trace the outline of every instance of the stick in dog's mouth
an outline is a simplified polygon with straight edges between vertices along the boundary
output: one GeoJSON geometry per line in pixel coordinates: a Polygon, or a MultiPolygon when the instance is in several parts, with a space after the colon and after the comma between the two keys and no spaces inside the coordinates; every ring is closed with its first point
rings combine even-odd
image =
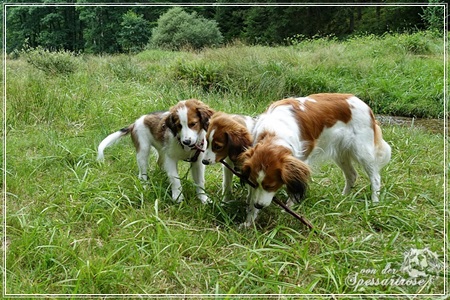
{"type": "MultiPolygon", "coordinates": [[[[280,206],[287,212],[293,216],[304,224],[310,229],[314,229],[314,227],[311,222],[304,217],[298,214],[292,210],[281,201],[277,198],[275,197],[274,196],[273,201],[280,206]]],[[[256,188],[257,186],[247,178],[245,178],[242,174],[238,172],[222,159],[222,160],[219,161],[235,175],[238,177],[253,188],[256,188]]]]}

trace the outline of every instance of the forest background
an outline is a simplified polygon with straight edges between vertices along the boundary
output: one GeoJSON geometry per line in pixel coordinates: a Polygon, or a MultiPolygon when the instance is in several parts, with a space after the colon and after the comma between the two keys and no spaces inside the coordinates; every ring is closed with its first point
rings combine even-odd
{"type": "MultiPolygon", "coordinates": [[[[377,3],[333,4],[322,5],[312,3],[294,4],[270,2],[265,6],[248,4],[233,4],[233,1],[221,0],[211,5],[211,1],[199,1],[194,5],[184,6],[185,11],[216,22],[223,38],[220,43],[225,44],[238,40],[247,44],[273,45],[287,45],[292,37],[312,38],[317,37],[330,37],[342,39],[361,34],[408,33],[429,29],[443,31],[443,3],[438,0],[432,0],[427,4],[414,2],[399,4],[386,1],[377,3]],[[201,6],[202,2],[209,5],[201,6]]],[[[160,1],[143,1],[137,5],[131,1],[128,6],[126,1],[118,1],[116,6],[111,7],[115,1],[107,1],[108,5],[101,6],[101,0],[94,3],[82,0],[57,3],[38,0],[32,5],[22,5],[16,1],[17,6],[7,6],[6,20],[1,24],[2,28],[6,24],[7,43],[6,48],[7,53],[26,48],[42,47],[51,50],[65,50],[95,54],[108,53],[138,52],[145,49],[160,16],[167,12],[172,7],[161,5],[160,1]],[[136,46],[129,47],[130,43],[136,46]]],[[[181,0],[170,1],[171,5],[186,5],[181,0]]]]}

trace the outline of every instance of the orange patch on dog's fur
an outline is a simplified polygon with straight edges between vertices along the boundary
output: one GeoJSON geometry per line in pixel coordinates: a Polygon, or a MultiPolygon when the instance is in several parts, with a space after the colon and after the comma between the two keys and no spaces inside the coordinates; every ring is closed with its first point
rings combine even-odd
{"type": "Polygon", "coordinates": [[[189,120],[193,120],[197,117],[200,122],[201,127],[198,131],[201,129],[207,130],[209,125],[209,121],[213,114],[214,114],[214,110],[204,103],[196,99],[190,99],[185,102],[185,105],[188,109],[188,119],[190,123],[191,121],[189,120]]]}
{"type": "Polygon", "coordinates": [[[162,114],[165,112],[157,112],[155,113],[149,114],[144,118],[144,122],[145,126],[149,128],[153,136],[159,141],[163,141],[164,135],[166,129],[164,125],[165,121],[165,118],[162,118],[162,114]]]}
{"type": "Polygon", "coordinates": [[[241,118],[237,116],[233,116],[222,112],[216,112],[211,119],[206,138],[209,142],[212,131],[214,131],[211,148],[216,155],[216,162],[227,157],[228,156],[232,161],[236,163],[239,155],[252,145],[252,138],[245,125],[245,121],[241,118]]]}
{"type": "Polygon", "coordinates": [[[196,124],[192,126],[189,125],[190,128],[198,132],[202,129],[207,130],[209,124],[209,120],[214,113],[214,111],[207,105],[200,101],[196,99],[190,99],[178,103],[170,109],[170,113],[165,120],[165,124],[172,132],[175,136],[177,134],[180,128],[179,117],[177,113],[183,106],[187,108],[188,118],[188,124],[196,124]]]}
{"type": "MultiPolygon", "coordinates": [[[[214,111],[202,102],[196,99],[191,99],[179,102],[169,109],[169,114],[163,116],[166,112],[163,111],[151,113],[145,116],[143,121],[145,126],[149,129],[154,137],[161,143],[163,144],[165,132],[168,127],[175,136],[178,131],[179,119],[177,114],[179,109],[185,106],[188,112],[188,122],[197,124],[190,129],[192,129],[198,132],[208,126],[210,117],[213,115],[214,111]]],[[[139,152],[140,146],[134,130],[134,123],[126,129],[131,131],[131,137],[137,152],[139,152]]]]}
{"type": "Polygon", "coordinates": [[[370,111],[372,123],[372,125],[374,133],[374,144],[376,148],[377,148],[381,147],[383,139],[382,136],[382,132],[380,127],[378,124],[372,111],[370,111]]]}
{"type": "Polygon", "coordinates": [[[262,188],[267,191],[277,191],[284,183],[289,193],[297,198],[302,198],[305,193],[310,174],[310,169],[306,164],[293,156],[291,150],[283,146],[273,143],[277,136],[273,133],[267,133],[254,148],[250,148],[241,155],[239,159],[244,162],[242,168],[242,174],[251,181],[255,183],[258,175],[261,171],[265,173],[264,179],[261,183],[262,188]]]}
{"type": "Polygon", "coordinates": [[[275,102],[270,108],[285,105],[291,105],[301,131],[301,135],[300,139],[306,142],[307,146],[305,150],[305,156],[306,158],[313,149],[318,138],[324,129],[332,127],[336,122],[341,121],[347,124],[352,118],[350,106],[346,100],[354,96],[350,94],[330,94],[324,93],[322,94],[315,94],[307,96],[307,99],[311,99],[316,101],[305,100],[302,104],[299,100],[292,98],[286,99],[275,102]]]}

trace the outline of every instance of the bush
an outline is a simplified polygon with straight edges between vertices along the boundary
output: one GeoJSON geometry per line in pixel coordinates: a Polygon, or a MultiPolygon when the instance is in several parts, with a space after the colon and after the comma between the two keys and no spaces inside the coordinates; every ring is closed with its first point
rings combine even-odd
{"type": "Polygon", "coordinates": [[[345,41],[338,41],[331,39],[308,39],[299,41],[288,47],[236,46],[217,49],[208,49],[198,54],[192,54],[170,65],[174,80],[184,82],[190,86],[196,86],[209,93],[222,93],[227,97],[245,99],[249,105],[254,102],[261,110],[272,101],[291,96],[301,96],[321,92],[331,92],[354,93],[368,103],[376,113],[421,117],[442,117],[444,81],[438,79],[444,76],[442,45],[441,39],[427,32],[420,32],[412,34],[391,34],[380,37],[374,35],[354,37],[345,41]]]}
{"type": "Polygon", "coordinates": [[[64,50],[60,50],[55,52],[50,51],[39,46],[38,48],[24,50],[22,53],[28,63],[40,70],[43,71],[48,75],[66,75],[75,72],[78,64],[76,59],[74,53],[69,51],[64,50]]]}
{"type": "Polygon", "coordinates": [[[223,41],[223,37],[219,30],[217,22],[203,18],[195,13],[190,14],[186,12],[180,7],[174,7],[161,16],[158,20],[158,26],[153,29],[152,36],[150,43],[151,47],[156,47],[168,50],[178,50],[186,47],[196,49],[200,49],[209,46],[219,45],[223,41]]]}
{"type": "Polygon", "coordinates": [[[138,15],[132,11],[130,11],[123,15],[121,25],[121,29],[119,34],[118,42],[124,52],[138,52],[144,49],[145,45],[148,43],[151,33],[148,21],[145,20],[142,15],[138,15]]]}
{"type": "Polygon", "coordinates": [[[419,33],[408,35],[404,35],[403,37],[399,38],[399,45],[404,47],[404,48],[408,53],[421,55],[419,54],[429,54],[431,50],[429,42],[426,38],[424,34],[419,32],[419,33]]]}
{"type": "Polygon", "coordinates": [[[431,30],[436,30],[440,32],[444,32],[445,23],[444,19],[445,19],[444,3],[439,0],[429,0],[429,5],[425,8],[423,10],[423,14],[421,15],[422,19],[426,24],[428,29],[431,30]]]}

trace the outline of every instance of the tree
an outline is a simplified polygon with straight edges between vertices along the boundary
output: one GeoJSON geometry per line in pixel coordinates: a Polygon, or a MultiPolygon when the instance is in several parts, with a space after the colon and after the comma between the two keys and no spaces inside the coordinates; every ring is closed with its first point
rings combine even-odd
{"type": "Polygon", "coordinates": [[[178,50],[184,47],[191,47],[195,49],[200,49],[207,46],[212,46],[220,44],[223,40],[223,37],[215,21],[206,19],[198,15],[194,12],[190,14],[186,12],[180,7],[174,7],[161,16],[158,20],[158,26],[153,29],[150,44],[154,47],[156,47],[173,50],[178,50]]]}
{"type": "Polygon", "coordinates": [[[85,42],[84,48],[86,52],[97,53],[115,53],[119,52],[121,48],[118,42],[118,35],[122,26],[119,21],[128,8],[124,6],[79,6],[77,8],[80,14],[80,19],[83,25],[83,35],[85,42]]]}
{"type": "Polygon", "coordinates": [[[38,46],[42,46],[49,49],[56,50],[64,49],[72,51],[76,51],[81,49],[83,45],[82,37],[80,33],[80,22],[74,6],[25,6],[8,7],[6,12],[7,46],[7,52],[26,47],[34,48],[38,46]]]}
{"type": "Polygon", "coordinates": [[[444,31],[444,22],[445,14],[444,5],[446,5],[439,0],[429,0],[429,4],[427,7],[423,8],[423,13],[421,16],[426,25],[428,29],[435,30],[442,32],[444,31]]]}
{"type": "Polygon", "coordinates": [[[82,37],[80,29],[81,25],[76,10],[74,6],[51,6],[53,7],[48,7],[45,16],[40,21],[40,32],[37,38],[37,41],[39,45],[51,50],[59,50],[64,49],[72,51],[81,49],[83,45],[82,37]]]}
{"type": "Polygon", "coordinates": [[[224,41],[228,42],[242,37],[242,28],[244,28],[244,21],[246,10],[250,9],[250,7],[241,7],[221,6],[217,6],[215,12],[214,18],[218,24],[220,30],[224,37],[224,41]]]}
{"type": "Polygon", "coordinates": [[[148,42],[150,37],[151,33],[149,22],[144,19],[142,15],[138,15],[134,12],[130,10],[125,14],[123,15],[121,25],[118,41],[123,51],[130,52],[137,52],[143,49],[148,42]]]}
{"type": "Polygon", "coordinates": [[[253,44],[270,44],[276,34],[276,23],[272,21],[273,12],[275,7],[259,6],[255,6],[247,11],[244,23],[245,25],[244,35],[245,40],[253,44]]]}
{"type": "MultiPolygon", "coordinates": [[[[231,41],[237,38],[253,44],[277,45],[285,43],[286,39],[298,35],[309,37],[331,35],[341,39],[356,33],[382,34],[386,32],[400,32],[427,29],[443,30],[445,17],[443,0],[428,0],[430,5],[389,5],[390,0],[384,1],[387,5],[367,6],[360,2],[345,6],[334,4],[338,0],[330,0],[330,5],[276,5],[280,0],[269,0],[267,5],[241,6],[227,6],[219,4],[235,3],[235,0],[216,0],[217,6],[188,6],[183,8],[171,6],[151,6],[123,5],[123,2],[134,2],[129,0],[90,0],[35,0],[35,3],[49,3],[48,5],[22,4],[1,8],[6,10],[6,23],[6,49],[8,53],[27,47],[34,48],[41,46],[50,50],[58,50],[83,51],[93,53],[115,53],[123,51],[138,51],[150,40],[151,45],[175,50],[186,46],[198,49],[231,41]],[[67,5],[68,1],[75,5],[67,5]]],[[[143,0],[149,4],[157,0],[143,0]]],[[[182,0],[175,0],[171,3],[182,3],[182,0]]],[[[20,3],[26,0],[16,0],[20,3]]]]}

